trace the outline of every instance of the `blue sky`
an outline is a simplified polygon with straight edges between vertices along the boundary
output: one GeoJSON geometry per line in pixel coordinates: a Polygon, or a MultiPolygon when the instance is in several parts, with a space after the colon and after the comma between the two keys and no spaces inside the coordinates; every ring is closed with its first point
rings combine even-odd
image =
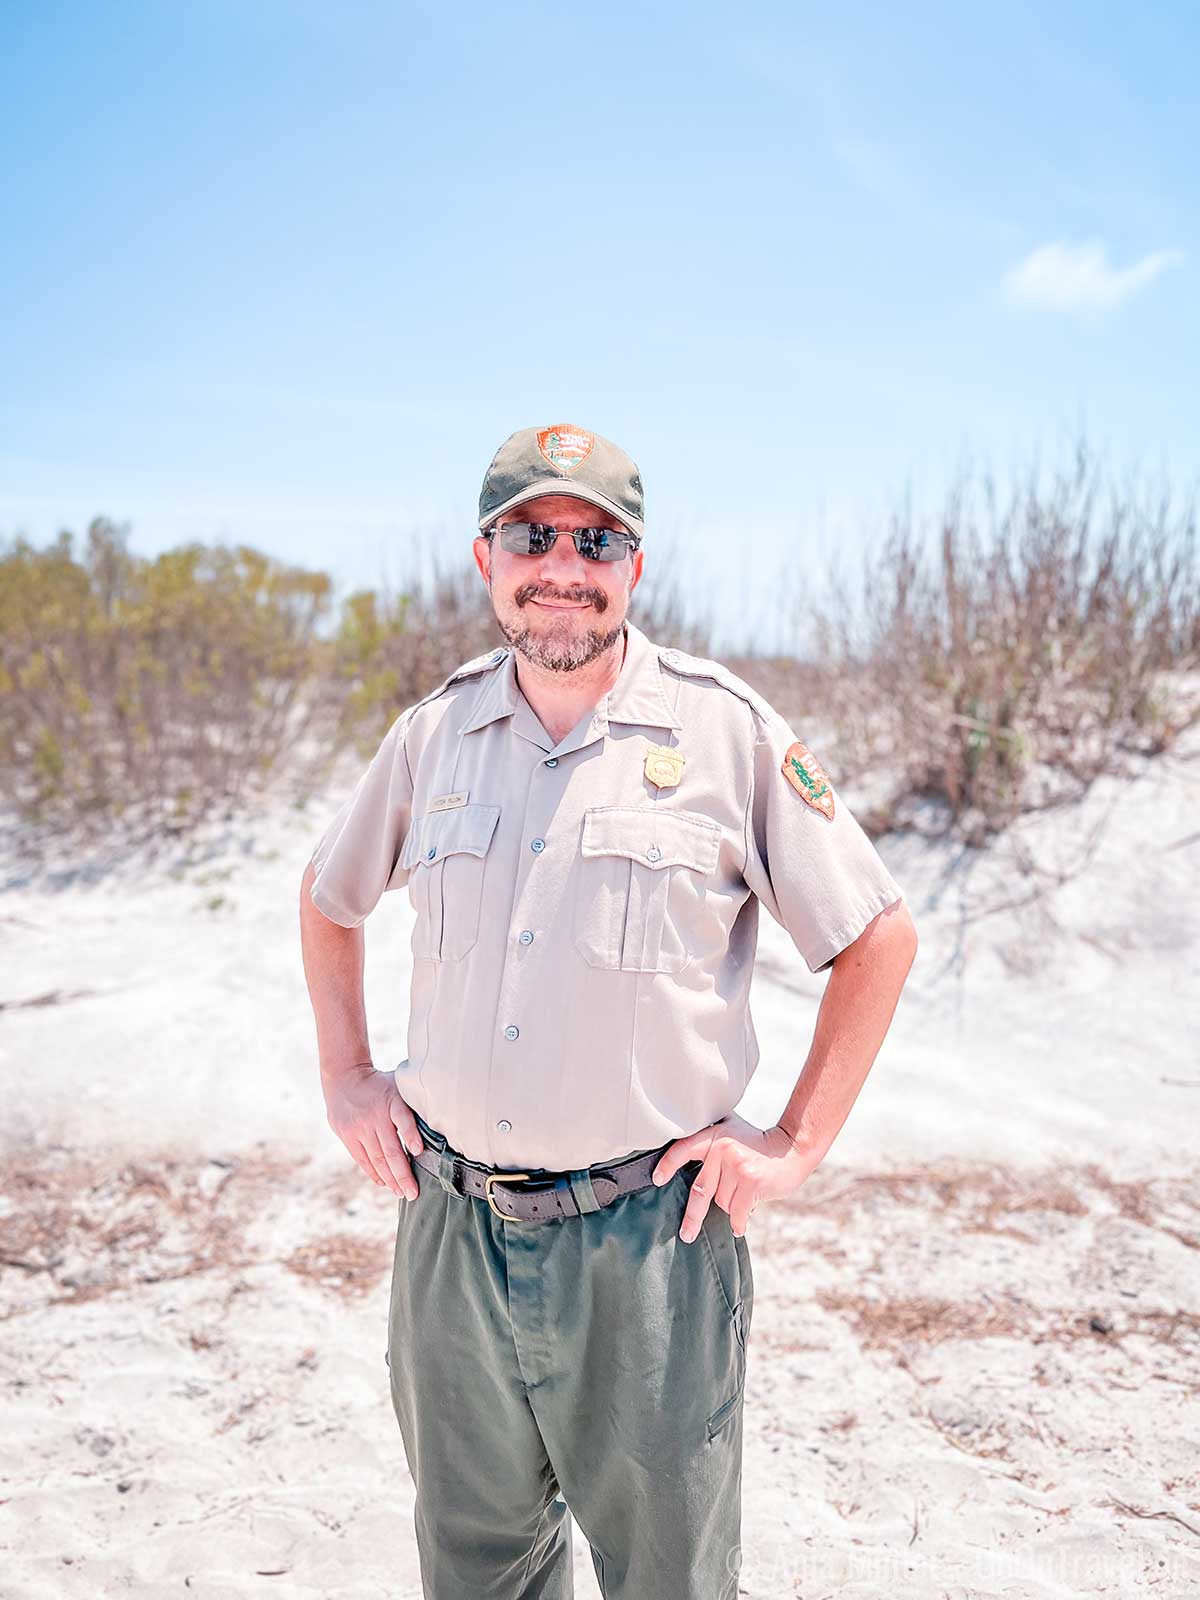
{"type": "Polygon", "coordinates": [[[132,547],[149,554],[186,538],[242,540],[359,585],[399,576],[418,534],[468,558],[480,478],[495,448],[514,427],[572,421],[617,439],[641,464],[647,491],[647,573],[656,533],[732,626],[788,565],[796,574],[878,535],[906,494],[924,516],[964,466],[1006,474],[1066,459],[1080,430],[1109,468],[1193,487],[1200,450],[1197,194],[1199,14],[1186,5],[822,6],[463,6],[204,0],[135,4],[0,0],[0,86],[6,126],[0,152],[0,533],[43,540],[100,512],[132,523],[132,547]],[[739,548],[741,584],[711,584],[728,540],[739,548]]]}

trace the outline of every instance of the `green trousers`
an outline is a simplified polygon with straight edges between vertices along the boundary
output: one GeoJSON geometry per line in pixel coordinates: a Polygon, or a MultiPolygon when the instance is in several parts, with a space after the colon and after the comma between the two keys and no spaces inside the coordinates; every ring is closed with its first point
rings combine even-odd
{"type": "MultiPolygon", "coordinates": [[[[482,1201],[456,1195],[445,1178],[412,1165],[420,1196],[399,1204],[390,1301],[387,1357],[392,1401],[416,1491],[415,1526],[425,1600],[569,1600],[573,1592],[570,1512],[586,1537],[605,1600],[735,1600],[741,1563],[742,1404],[754,1285],[747,1242],[733,1234],[728,1214],[712,1202],[697,1239],[685,1244],[678,1235],[697,1162],[691,1162],[662,1188],[652,1185],[579,1216],[543,1222],[504,1221],[482,1201]]],[[[445,1137],[419,1120],[426,1146],[446,1152],[445,1137]]]]}

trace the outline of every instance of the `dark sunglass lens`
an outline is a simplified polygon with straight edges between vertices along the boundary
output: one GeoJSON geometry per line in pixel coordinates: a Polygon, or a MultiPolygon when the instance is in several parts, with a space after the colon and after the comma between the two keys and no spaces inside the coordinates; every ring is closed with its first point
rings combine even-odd
{"type": "Polygon", "coordinates": [[[603,547],[599,538],[600,530],[594,529],[580,529],[573,534],[577,548],[584,558],[593,561],[603,559],[603,547]]]}
{"type": "Polygon", "coordinates": [[[597,559],[604,561],[618,561],[624,557],[626,550],[626,542],[620,534],[604,529],[591,530],[595,537],[597,559]]]}
{"type": "Polygon", "coordinates": [[[519,554],[529,554],[529,524],[506,524],[499,529],[501,546],[510,553],[519,554]]]}
{"type": "MultiPolygon", "coordinates": [[[[514,523],[502,526],[499,531],[503,547],[512,553],[538,555],[545,554],[553,545],[559,533],[552,525],[523,523],[514,523]]],[[[587,560],[613,562],[623,558],[631,542],[622,534],[601,528],[586,528],[574,531],[571,535],[580,554],[587,560]]]]}

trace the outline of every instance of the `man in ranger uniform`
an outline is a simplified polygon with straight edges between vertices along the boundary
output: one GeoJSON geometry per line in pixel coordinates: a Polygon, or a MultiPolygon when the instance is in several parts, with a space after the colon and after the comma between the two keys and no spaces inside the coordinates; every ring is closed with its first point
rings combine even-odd
{"type": "MultiPolygon", "coordinates": [[[[758,1203],[796,1191],[830,1149],[881,1046],[916,951],[916,935],[899,887],[816,758],[769,703],[720,664],[653,643],[626,616],[643,564],[643,490],[637,466],[612,442],[576,426],[520,429],[501,446],[484,477],[474,554],[507,646],[477,657],[399,715],[316,847],[301,888],[302,944],[330,1124],[368,1176],[400,1195],[387,1337],[391,1395],[416,1493],[415,1524],[424,1594],[434,1600],[565,1600],[572,1594],[571,1512],[586,1537],[607,1600],[723,1600],[736,1595],[741,1555],[742,1402],[754,1295],[746,1225],[758,1203]],[[812,1040],[786,1041],[803,1070],[776,1126],[761,1130],[734,1112],[760,1056],[748,1004],[760,901],[787,931],[812,973],[829,972],[812,1040]],[[374,1068],[363,1007],[363,922],[384,891],[405,887],[415,912],[407,1058],[391,1073],[374,1068]]],[[[740,567],[746,546],[729,541],[729,570],[740,567]]]]}

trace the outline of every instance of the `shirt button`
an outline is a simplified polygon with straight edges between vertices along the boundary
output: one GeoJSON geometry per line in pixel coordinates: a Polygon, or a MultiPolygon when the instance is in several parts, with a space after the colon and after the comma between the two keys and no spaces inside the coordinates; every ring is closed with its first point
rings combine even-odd
{"type": "Polygon", "coordinates": [[[519,1035],[519,1030],[517,1026],[513,1025],[508,1025],[503,1032],[507,1040],[513,1040],[517,1039],[519,1035]]]}
{"type": "Polygon", "coordinates": [[[647,859],[653,862],[657,862],[661,857],[661,850],[656,845],[652,845],[647,851],[647,859]]]}
{"type": "Polygon", "coordinates": [[[436,856],[436,846],[431,846],[426,853],[426,859],[431,860],[436,856]]]}
{"type": "Polygon", "coordinates": [[[498,1131],[505,1132],[511,1131],[511,1124],[507,1119],[502,1119],[497,1124],[498,1131]]]}
{"type": "Polygon", "coordinates": [[[557,766],[558,762],[558,758],[552,757],[545,760],[544,765],[547,767],[553,768],[557,766]]]}
{"type": "Polygon", "coordinates": [[[519,942],[523,945],[528,945],[533,942],[534,935],[531,930],[526,929],[521,931],[519,938],[519,942]]]}
{"type": "Polygon", "coordinates": [[[545,849],[545,841],[540,838],[534,838],[531,842],[531,848],[535,853],[539,853],[545,849]]]}

